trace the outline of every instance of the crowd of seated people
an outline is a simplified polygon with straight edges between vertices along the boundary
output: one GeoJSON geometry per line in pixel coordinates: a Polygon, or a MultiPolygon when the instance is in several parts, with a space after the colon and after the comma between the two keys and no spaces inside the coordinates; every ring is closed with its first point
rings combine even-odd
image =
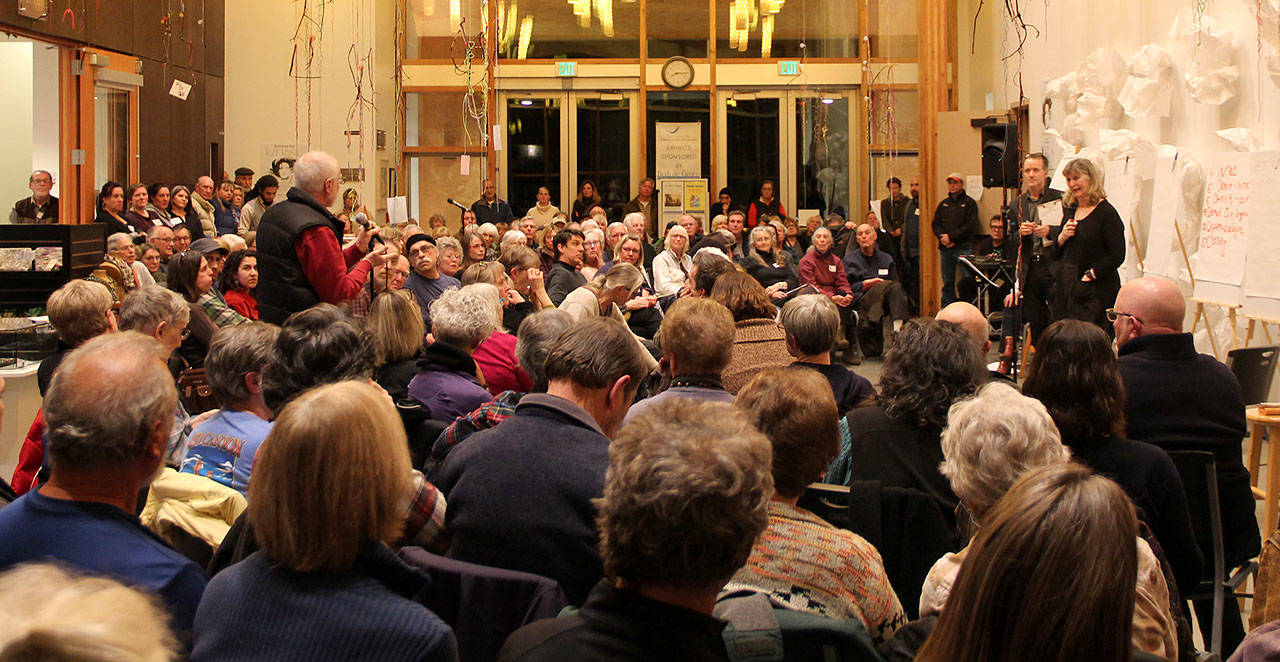
{"type": "MultiPolygon", "coordinates": [[[[867,226],[795,224],[764,195],[749,216],[727,201],[721,228],[687,215],[664,229],[649,221],[646,199],[611,223],[591,185],[566,217],[543,190],[527,215],[516,219],[491,183],[457,228],[443,215],[426,226],[361,228],[359,199],[323,184],[349,224],[305,190],[277,194],[278,181],[260,178],[239,207],[235,190],[203,177],[193,187],[109,187],[101,199],[109,257],[122,263],[118,292],[98,278],[71,281],[50,296],[47,308],[60,345],[39,370],[44,405],[32,423],[13,483],[19,496],[0,513],[0,596],[42,604],[0,625],[0,650],[58,650],[84,634],[78,623],[123,627],[83,592],[99,592],[138,614],[132,646],[159,653],[135,658],[465,660],[479,642],[500,659],[738,659],[734,641],[762,615],[741,610],[746,595],[791,643],[793,618],[893,659],[1181,659],[1190,593],[1211,570],[1191,527],[1188,499],[1166,450],[1131,437],[1124,356],[1182,340],[1146,341],[1141,320],[1156,321],[1168,287],[1138,288],[1118,300],[1116,336],[1129,344],[1118,361],[1107,335],[1093,324],[1064,320],[1043,331],[1020,392],[983,366],[989,342],[970,329],[968,309],[904,320],[902,292],[867,226]],[[322,237],[343,270],[310,301],[271,324],[282,304],[262,297],[281,273],[278,205],[305,204],[334,227],[322,237]],[[200,486],[182,503],[194,539],[215,519],[230,529],[199,561],[139,514],[155,479],[167,467],[200,486]],[[875,309],[886,358],[874,384],[842,364],[858,352],[857,318],[875,309]],[[841,517],[808,497],[815,482],[881,495],[880,504],[849,503],[841,517]],[[925,539],[943,542],[908,587],[902,570],[925,539]],[[248,507],[231,515],[207,505],[217,491],[231,492],[248,507]],[[54,599],[83,603],[83,609],[49,612],[54,599]]],[[[1257,536],[1233,519],[1232,564],[1256,555],[1257,536]]]]}

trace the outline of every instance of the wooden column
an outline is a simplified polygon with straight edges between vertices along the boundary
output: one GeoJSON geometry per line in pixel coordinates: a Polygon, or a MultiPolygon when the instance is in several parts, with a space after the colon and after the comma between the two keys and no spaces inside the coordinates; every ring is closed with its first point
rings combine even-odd
{"type": "Polygon", "coordinates": [[[919,213],[921,314],[931,316],[940,309],[941,283],[937,242],[931,230],[931,221],[939,200],[940,184],[937,154],[937,114],[949,110],[947,70],[948,57],[947,0],[918,0],[918,56],[920,115],[920,194],[919,213]]]}
{"type": "MultiPolygon", "coordinates": [[[[640,176],[642,178],[651,176],[651,165],[647,159],[647,134],[648,130],[647,107],[647,63],[648,59],[647,38],[647,0],[639,0],[639,79],[638,83],[639,93],[637,108],[639,123],[639,142],[640,158],[642,166],[640,176]]],[[[633,176],[632,182],[639,182],[633,176]]]]}
{"type": "Polygon", "coordinates": [[[486,142],[486,178],[496,180],[497,157],[492,135],[493,127],[497,120],[495,71],[498,54],[497,13],[497,1],[490,0],[487,4],[487,23],[485,37],[485,48],[488,53],[488,61],[486,73],[487,92],[486,97],[486,123],[484,129],[488,136],[486,142]]]}

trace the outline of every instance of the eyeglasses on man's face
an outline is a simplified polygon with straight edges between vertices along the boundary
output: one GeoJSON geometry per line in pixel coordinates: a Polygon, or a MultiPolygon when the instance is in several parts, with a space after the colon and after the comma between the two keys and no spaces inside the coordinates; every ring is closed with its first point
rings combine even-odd
{"type": "Polygon", "coordinates": [[[1116,322],[1119,317],[1128,317],[1141,324],[1144,322],[1139,318],[1133,314],[1118,311],[1114,308],[1110,308],[1105,311],[1106,317],[1110,322],[1116,322]]]}

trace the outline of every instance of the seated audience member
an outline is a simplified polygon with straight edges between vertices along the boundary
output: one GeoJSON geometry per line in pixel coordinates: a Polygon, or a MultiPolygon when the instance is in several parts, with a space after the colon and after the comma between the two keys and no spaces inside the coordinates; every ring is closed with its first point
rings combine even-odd
{"type": "Polygon", "coordinates": [[[511,245],[503,248],[499,261],[507,275],[509,288],[519,296],[520,300],[516,301],[509,294],[504,305],[503,321],[502,325],[511,332],[517,333],[524,319],[535,311],[555,308],[547,293],[543,274],[537,254],[534,250],[522,245],[511,245]]]}
{"type": "Polygon", "coordinates": [[[30,175],[28,188],[32,191],[32,195],[16,202],[10,211],[8,218],[9,224],[55,224],[59,222],[59,198],[50,194],[53,183],[53,177],[48,171],[36,170],[30,175]]]}
{"type": "Polygon", "coordinates": [[[631,408],[624,422],[628,422],[664,402],[677,398],[718,402],[733,402],[733,396],[724,389],[721,375],[731,360],[735,331],[732,314],[720,303],[704,298],[686,298],[676,302],[663,319],[658,338],[663,350],[659,367],[668,385],[662,392],[635,403],[631,408]]]}
{"type": "MultiPolygon", "coordinates": [[[[172,228],[173,234],[173,250],[175,254],[189,249],[192,242],[191,231],[184,225],[177,225],[172,228]]],[[[246,240],[247,244],[251,243],[246,240]]]]}
{"type": "MultiPolygon", "coordinates": [[[[606,317],[627,325],[627,321],[623,316],[622,307],[632,305],[632,301],[644,298],[634,296],[636,292],[643,284],[641,273],[638,268],[628,263],[619,263],[605,273],[599,274],[591,283],[578,288],[566,297],[558,309],[567,312],[574,321],[602,317],[606,317]]],[[[658,365],[645,347],[643,342],[630,327],[635,341],[647,357],[646,366],[650,370],[658,365]]]]}
{"type": "Polygon", "coordinates": [[[437,242],[432,236],[420,233],[408,237],[405,241],[404,250],[410,261],[413,270],[406,279],[404,287],[413,293],[419,307],[425,327],[430,329],[432,322],[430,311],[431,304],[447,289],[461,287],[460,281],[452,276],[442,273],[440,263],[441,252],[437,248],[437,242]]]}
{"type": "Polygon", "coordinates": [[[554,305],[560,306],[569,293],[578,288],[587,284],[587,279],[578,270],[582,264],[584,234],[579,230],[564,229],[555,234],[552,243],[555,259],[545,276],[547,293],[554,305]]]}
{"type": "MultiPolygon", "coordinates": [[[[510,281],[504,264],[498,261],[484,261],[472,265],[463,272],[461,280],[463,286],[479,283],[492,284],[498,292],[500,313],[498,323],[500,330],[515,331],[525,316],[537,309],[542,302],[535,303],[525,299],[510,281]],[[508,319],[517,326],[508,326],[508,319]]],[[[514,262],[520,262],[525,255],[536,265],[536,257],[521,244],[507,255],[514,262]],[[524,251],[520,258],[515,256],[515,250],[524,251]]],[[[525,272],[524,290],[528,291],[532,289],[525,272]]],[[[549,305],[549,299],[545,303],[549,305]]]]}
{"type": "Polygon", "coordinates": [[[640,272],[641,282],[633,295],[625,304],[619,303],[627,324],[636,335],[648,339],[652,339],[661,323],[662,313],[657,309],[658,299],[654,292],[652,279],[643,261],[643,239],[634,235],[628,235],[623,237],[615,247],[615,259],[600,269],[596,276],[607,274],[616,264],[631,264],[640,272]]]}
{"type": "MultiPolygon", "coordinates": [[[[75,278],[53,292],[47,301],[46,310],[51,324],[59,336],[55,352],[42,360],[37,370],[37,385],[43,399],[56,369],[71,350],[92,338],[116,330],[117,324],[110,292],[102,284],[75,278]]],[[[43,466],[45,453],[42,438],[45,427],[42,412],[38,412],[20,449],[17,464],[12,475],[11,486],[18,495],[24,494],[40,481],[47,480],[47,469],[43,466]]]]}
{"type": "Polygon", "coordinates": [[[229,306],[213,286],[215,276],[210,268],[208,259],[198,251],[193,250],[174,257],[168,276],[168,288],[182,296],[188,303],[190,309],[189,336],[183,339],[180,349],[181,357],[192,367],[199,367],[203,365],[204,358],[213,334],[218,328],[240,324],[249,321],[229,306]]]}
{"type": "Polygon", "coordinates": [[[870,381],[843,366],[832,363],[831,355],[839,333],[840,316],[837,307],[829,298],[819,294],[809,294],[794,298],[783,306],[779,318],[785,334],[787,351],[796,360],[792,365],[801,366],[818,371],[828,382],[836,400],[838,413],[842,417],[855,407],[871,404],[877,394],[870,381]]]}
{"type": "MultiPolygon", "coordinates": [[[[1070,461],[1070,452],[1061,442],[1058,431],[1045,407],[1037,400],[1021,395],[1007,383],[992,383],[983,387],[975,396],[956,403],[951,408],[941,442],[944,458],[941,469],[977,527],[981,528],[989,511],[1020,477],[1037,468],[1070,461]]],[[[1134,648],[1168,659],[1176,659],[1177,646],[1175,626],[1170,617],[1169,591],[1158,560],[1147,543],[1137,537],[1138,569],[1131,638],[1134,648]]],[[[925,617],[942,612],[970,547],[966,547],[958,552],[945,555],[934,565],[925,581],[920,600],[920,616],[925,617]]]]}
{"type": "Polygon", "coordinates": [[[169,627],[169,618],[154,597],[107,577],[83,576],[53,564],[33,562],[0,574],[0,656],[9,661],[36,660],[43,662],[164,662],[178,658],[179,646],[169,627]]]}
{"type": "Polygon", "coordinates": [[[512,229],[504,233],[500,239],[498,245],[499,257],[503,249],[510,244],[514,244],[527,245],[526,240],[526,236],[520,229],[512,229]]]}
{"type": "Polygon", "coordinates": [[[441,468],[431,477],[449,499],[445,523],[452,537],[449,556],[465,561],[537,574],[559,581],[571,603],[580,605],[603,573],[597,546],[594,499],[601,496],[611,437],[616,433],[646,371],[645,355],[625,326],[611,319],[583,319],[559,337],[546,359],[547,393],[531,393],[521,398],[514,415],[493,428],[479,432],[449,452],[441,468]]]}
{"type": "Polygon", "coordinates": [[[164,600],[178,632],[188,633],[207,580],[202,570],[142,527],[136,516],[139,492],[163,466],[178,397],[174,382],[164,363],[164,348],[157,342],[136,333],[105,334],[82,344],[66,357],[53,378],[43,405],[46,452],[53,471],[49,481],[30,491],[0,511],[0,571],[27,561],[52,560],[92,573],[103,574],[155,592],[164,600]]]}
{"type": "MultiPolygon", "coordinates": [[[[573,322],[567,313],[551,308],[531,315],[522,322],[517,338],[515,353],[519,365],[529,376],[532,383],[528,393],[545,393],[548,387],[545,370],[545,360],[552,347],[562,333],[572,326],[573,322]]],[[[506,391],[499,394],[492,400],[450,424],[435,442],[426,465],[429,470],[434,470],[453,447],[475,433],[495,426],[514,414],[516,407],[526,392],[506,391]]]]}
{"type": "Polygon", "coordinates": [[[972,393],[987,380],[980,356],[966,334],[955,325],[925,318],[909,320],[899,333],[899,340],[884,359],[879,385],[880,393],[876,406],[856,408],[846,416],[851,435],[849,447],[841,452],[828,475],[828,481],[846,485],[851,480],[877,480],[886,486],[909,488],[928,493],[937,501],[949,524],[955,525],[955,510],[959,502],[938,467],[943,458],[939,442],[942,429],[946,424],[948,409],[955,401],[972,393]]]}
{"type": "Polygon", "coordinates": [[[131,235],[124,233],[114,233],[106,238],[106,254],[120,261],[128,270],[123,269],[121,274],[126,292],[131,291],[142,285],[154,284],[154,279],[142,264],[138,261],[131,235]]]}
{"type": "Polygon", "coordinates": [[[766,593],[775,605],[838,619],[859,619],[877,645],[882,643],[906,622],[906,615],[887,577],[880,554],[869,542],[852,532],[835,527],[796,504],[808,485],[819,480],[840,448],[837,408],[821,376],[808,369],[793,368],[770,368],[757,374],[738,394],[734,402],[772,443],[772,469],[775,491],[769,503],[769,526],[755,545],[744,567],[738,570],[725,589],[749,588],[766,593]]]}
{"type": "Polygon", "coordinates": [[[604,236],[603,231],[597,228],[584,229],[583,252],[582,263],[579,271],[588,281],[594,277],[605,263],[603,247],[604,236]]]}
{"type": "Polygon", "coordinates": [[[854,306],[862,321],[881,331],[883,352],[892,345],[893,335],[910,316],[910,303],[900,281],[898,268],[891,255],[877,247],[877,231],[869,224],[858,225],[856,236],[856,250],[848,250],[843,259],[846,276],[854,296],[854,306]]]}
{"type": "Polygon", "coordinates": [[[750,233],[750,242],[741,263],[748,274],[757,280],[774,301],[787,298],[786,292],[799,286],[799,279],[790,253],[777,247],[775,231],[767,224],[752,229],[750,233]]]}
{"type": "Polygon", "coordinates": [[[475,350],[496,328],[496,322],[485,299],[473,291],[452,289],[444,292],[431,303],[431,310],[433,343],[425,348],[418,364],[419,371],[409,384],[407,392],[409,398],[423,406],[429,412],[430,419],[447,423],[473,410],[492,398],[477,378],[477,366],[471,355],[475,350]]]}
{"type": "Polygon", "coordinates": [[[726,258],[723,253],[719,254],[711,252],[701,252],[694,256],[686,285],[686,290],[689,296],[698,297],[709,297],[718,278],[723,275],[737,270],[733,262],[726,258]]]}
{"type": "Polygon", "coordinates": [[[1138,526],[1131,503],[1114,483],[1076,464],[1056,464],[1028,472],[994,505],[974,540],[947,603],[962,607],[945,609],[916,659],[922,662],[965,662],[983,660],[1127,660],[1131,658],[1130,629],[1134,607],[1134,580],[1138,567],[1134,544],[1138,526]]]}
{"type": "Polygon", "coordinates": [[[688,232],[682,227],[678,225],[668,229],[662,252],[654,258],[653,275],[655,294],[660,297],[675,295],[683,288],[692,265],[692,258],[688,250],[690,243],[688,232]]]}
{"type": "Polygon", "coordinates": [[[259,317],[257,302],[252,293],[258,284],[257,257],[255,251],[241,250],[232,253],[228,258],[223,270],[219,276],[219,288],[228,306],[247,319],[256,321],[259,317]]]}
{"type": "Polygon", "coordinates": [[[37,370],[37,382],[42,398],[46,392],[54,373],[67,353],[92,338],[117,329],[116,315],[113,310],[110,292],[102,284],[74,278],[50,294],[46,307],[50,323],[59,336],[56,351],[41,362],[37,370]]]}
{"type": "MultiPolygon", "coordinates": [[[[384,264],[370,270],[370,284],[361,288],[359,294],[339,304],[340,308],[358,320],[368,319],[373,298],[381,293],[389,291],[399,291],[403,289],[407,278],[412,271],[409,259],[398,251],[388,251],[384,264]]],[[[412,292],[405,292],[407,296],[413,297],[412,292]]]]}
{"type": "MultiPolygon", "coordinates": [[[[137,331],[160,342],[171,373],[176,375],[189,366],[178,351],[185,341],[190,315],[190,305],[175,292],[159,286],[149,286],[130,293],[120,308],[118,328],[122,331],[137,331]]],[[[174,421],[166,454],[166,464],[176,468],[185,455],[185,443],[190,431],[189,424],[191,419],[180,400],[173,412],[174,421]]]]}
{"type": "Polygon", "coordinates": [[[437,239],[439,272],[443,275],[456,278],[463,262],[463,251],[461,242],[453,236],[444,236],[437,239]]]}
{"type": "MultiPolygon", "coordinates": [[[[517,338],[501,328],[503,308],[501,296],[497,287],[491,283],[481,282],[464,285],[463,291],[476,294],[482,297],[491,316],[494,331],[479,344],[472,353],[472,358],[475,362],[490,394],[496,396],[505,391],[528,392],[532,386],[529,376],[518,364],[515,352],[517,338]]],[[[496,267],[497,274],[503,278],[500,264],[493,262],[488,262],[496,267]]]]}
{"type": "Polygon", "coordinates": [[[814,233],[812,239],[812,248],[801,260],[799,269],[801,282],[813,286],[820,293],[828,297],[838,306],[848,345],[844,358],[847,362],[860,363],[862,356],[857,337],[857,327],[853,305],[855,300],[845,272],[845,266],[833,244],[833,235],[828,228],[818,228],[814,233]]]}
{"type": "Polygon", "coordinates": [[[375,366],[374,379],[397,403],[407,398],[408,386],[418,371],[417,364],[421,357],[426,333],[417,304],[410,293],[391,291],[379,294],[373,301],[366,323],[367,330],[372,339],[375,355],[375,366]]]}
{"type": "Polygon", "coordinates": [[[168,269],[175,253],[173,249],[173,234],[171,229],[161,226],[154,226],[146,232],[147,245],[154,246],[159,253],[160,264],[156,278],[157,282],[163,282],[167,280],[168,269]]]}
{"type": "Polygon", "coordinates": [[[758,372],[767,368],[789,365],[792,360],[787,348],[785,332],[775,320],[777,310],[764,289],[755,279],[742,271],[723,275],[717,279],[711,293],[711,298],[729,310],[735,322],[735,334],[731,359],[723,374],[725,389],[735,394],[758,372]]]}
{"type": "Polygon", "coordinates": [[[549,274],[551,267],[557,262],[553,248],[553,243],[555,235],[564,227],[562,222],[558,224],[554,223],[542,229],[536,250],[537,250],[541,265],[541,269],[544,274],[549,274]]]}
{"type": "Polygon", "coordinates": [[[711,616],[718,592],[748,558],[768,519],[767,503],[773,491],[769,442],[729,403],[669,401],[627,425],[608,449],[608,471],[599,505],[600,553],[603,558],[605,578],[596,582],[580,611],[530,624],[510,635],[498,659],[529,662],[548,660],[705,660],[728,659],[722,632],[726,623],[711,616]]]}
{"type": "Polygon", "coordinates": [[[271,355],[280,328],[264,323],[248,323],[220,330],[214,334],[205,364],[209,385],[220,408],[211,416],[194,428],[187,443],[186,455],[181,465],[181,472],[204,476],[247,495],[250,475],[258,449],[271,430],[272,411],[266,407],[262,394],[261,374],[271,355]]]}
{"type": "Polygon", "coordinates": [[[1124,388],[1109,337],[1095,324],[1070,319],[1052,323],[1037,341],[1036,352],[1026,372],[1022,392],[1043,402],[1076,460],[1119,483],[1137,506],[1139,519],[1149,525],[1172,568],[1180,593],[1190,593],[1201,578],[1202,558],[1192,530],[1186,498],[1178,473],[1166,452],[1157,447],[1125,438],[1124,388]]]}
{"type": "Polygon", "coordinates": [[[313,660],[317,659],[456,660],[457,646],[451,628],[413,598],[429,584],[427,577],[402,562],[388,546],[397,542],[404,527],[404,495],[411,490],[411,468],[404,430],[392,404],[376,387],[360,380],[324,385],[298,397],[283,409],[255,462],[248,512],[260,550],[218,574],[211,583],[197,614],[192,660],[313,660]]]}
{"type": "MultiPolygon", "coordinates": [[[[1260,554],[1261,546],[1249,475],[1243,464],[1242,441],[1247,434],[1244,403],[1239,384],[1230,369],[1211,356],[1195,352],[1192,334],[1183,332],[1185,301],[1176,283],[1165,278],[1149,277],[1129,281],[1120,289],[1112,314],[1119,352],[1118,365],[1125,391],[1124,418],[1129,439],[1151,443],[1167,451],[1207,451],[1215,456],[1225,556],[1225,568],[1228,572],[1260,554]]],[[[1224,651],[1233,649],[1244,636],[1236,602],[1226,600],[1224,620],[1224,651]]],[[[1211,623],[1207,609],[1198,613],[1200,623],[1211,623]]],[[[1212,560],[1212,549],[1200,549],[1206,562],[1212,560]]],[[[1213,575],[1210,563],[1206,563],[1206,575],[1213,575]]],[[[1200,610],[1210,603],[1196,603],[1200,610]]]]}
{"type": "Polygon", "coordinates": [[[989,234],[983,237],[976,242],[973,249],[973,256],[986,256],[993,255],[998,256],[1007,263],[1012,263],[1016,261],[1018,248],[1017,242],[1006,241],[1006,229],[1005,220],[1002,215],[998,214],[989,218],[989,234]]]}
{"type": "MultiPolygon", "coordinates": [[[[935,320],[949,322],[958,326],[968,335],[984,359],[991,348],[990,327],[988,320],[979,308],[968,302],[958,301],[947,305],[935,315],[935,320]]],[[[993,370],[988,372],[991,379],[997,379],[1012,383],[1013,379],[1008,375],[993,370]]]]}

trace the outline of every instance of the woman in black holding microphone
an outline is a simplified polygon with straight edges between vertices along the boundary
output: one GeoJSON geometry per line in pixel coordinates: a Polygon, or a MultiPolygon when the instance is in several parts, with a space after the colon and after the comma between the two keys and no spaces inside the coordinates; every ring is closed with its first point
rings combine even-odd
{"type": "Polygon", "coordinates": [[[1123,222],[1115,208],[1106,200],[1102,173],[1089,159],[1076,159],[1068,163],[1063,172],[1067,182],[1070,201],[1064,211],[1064,224],[1057,241],[1057,281],[1054,299],[1055,319],[1072,318],[1096,324],[1111,334],[1113,329],[1106,319],[1105,311],[1113,305],[1120,286],[1118,269],[1124,260],[1126,251],[1123,222]]]}

